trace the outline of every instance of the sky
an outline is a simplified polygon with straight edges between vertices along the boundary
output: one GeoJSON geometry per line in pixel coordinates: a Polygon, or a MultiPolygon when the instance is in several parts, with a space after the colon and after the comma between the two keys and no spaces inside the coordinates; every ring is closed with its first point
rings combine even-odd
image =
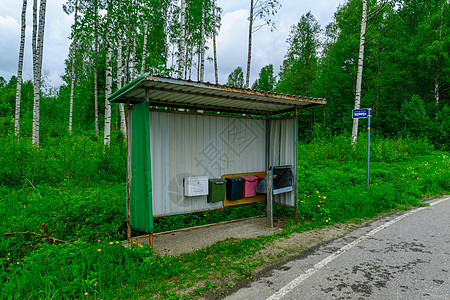
{"type": "MultiPolygon", "coordinates": [[[[273,18],[277,29],[272,32],[267,25],[253,35],[252,57],[250,82],[253,83],[257,78],[262,67],[272,63],[276,74],[279,71],[287,50],[287,40],[291,26],[298,23],[301,16],[309,11],[314,15],[323,28],[332,20],[334,13],[339,5],[347,0],[279,0],[282,6],[273,18]]],[[[250,1],[236,0],[217,0],[217,5],[223,9],[221,29],[217,37],[217,56],[219,72],[219,84],[225,84],[228,76],[239,65],[246,72],[248,44],[248,17],[250,1]]],[[[62,9],[62,5],[67,0],[47,0],[47,8],[45,26],[43,64],[43,75],[47,84],[54,87],[59,87],[63,82],[61,78],[64,72],[64,62],[67,57],[70,43],[69,37],[71,26],[73,22],[73,15],[67,16],[62,9]]],[[[0,0],[0,75],[8,81],[12,75],[17,75],[19,46],[20,42],[20,28],[22,4],[22,0],[0,0]]],[[[28,1],[26,24],[27,23],[23,73],[24,80],[32,79],[32,63],[31,42],[32,20],[32,1],[28,1]]],[[[212,62],[205,62],[205,82],[214,82],[214,66],[212,62]]],[[[212,41],[209,41],[208,46],[211,50],[206,53],[207,57],[212,57],[212,41]]]]}

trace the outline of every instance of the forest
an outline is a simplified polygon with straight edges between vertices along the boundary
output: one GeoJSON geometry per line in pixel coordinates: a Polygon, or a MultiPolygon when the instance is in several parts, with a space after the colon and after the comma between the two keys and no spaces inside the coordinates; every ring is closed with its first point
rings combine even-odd
{"type": "MultiPolygon", "coordinates": [[[[0,115],[3,132],[12,132],[13,128],[24,137],[34,135],[29,125],[37,115],[42,116],[42,134],[61,134],[73,131],[82,132],[94,130],[98,136],[106,130],[125,130],[123,107],[105,101],[105,97],[143,73],[202,81],[204,72],[206,41],[215,39],[220,32],[221,9],[211,0],[184,0],[179,4],[169,0],[133,1],[121,1],[116,4],[111,1],[69,0],[63,8],[66,13],[75,15],[71,36],[72,44],[66,61],[65,84],[56,89],[41,88],[42,106],[40,113],[33,115],[36,81],[24,81],[19,102],[16,94],[17,77],[0,79],[0,115]],[[110,114],[112,122],[105,120],[110,114]]],[[[399,1],[367,1],[367,22],[360,99],[361,107],[372,107],[374,114],[372,126],[378,135],[388,137],[409,135],[428,138],[439,150],[448,145],[449,85],[450,10],[448,1],[403,0],[399,1]]],[[[258,79],[252,83],[247,82],[248,68],[238,67],[228,77],[226,85],[287,94],[327,99],[327,106],[302,112],[299,124],[301,140],[309,141],[314,131],[334,135],[351,131],[350,111],[355,107],[355,85],[358,68],[358,56],[360,48],[362,1],[348,1],[336,9],[333,20],[323,29],[309,11],[299,17],[298,23],[292,25],[287,42],[288,50],[279,71],[269,62],[260,70],[258,79]]],[[[275,14],[280,4],[276,1],[255,1],[253,15],[270,23],[270,14],[275,14]]],[[[247,64],[251,64],[251,50],[247,64]]],[[[216,71],[219,66],[214,56],[216,71]]]]}
{"type": "MultiPolygon", "coordinates": [[[[326,99],[327,105],[299,111],[298,220],[292,220],[292,212],[281,207],[276,209],[275,216],[290,219],[290,226],[277,236],[240,241],[225,241],[201,251],[178,257],[160,257],[149,248],[123,248],[120,243],[125,237],[126,159],[125,115],[123,106],[106,100],[109,95],[144,73],[203,82],[205,61],[214,64],[216,85],[221,62],[216,56],[216,39],[220,34],[222,10],[214,0],[68,0],[61,9],[74,16],[70,50],[65,62],[64,84],[56,88],[49,86],[41,71],[46,0],[33,1],[33,80],[22,80],[23,47],[28,47],[21,38],[17,77],[5,78],[0,75],[0,141],[2,148],[0,159],[0,286],[0,299],[78,298],[97,299],[138,298],[144,296],[169,299],[194,298],[206,290],[224,294],[231,286],[220,286],[220,277],[229,276],[234,282],[249,277],[257,266],[274,260],[268,257],[257,260],[252,256],[275,239],[293,232],[377,216],[395,209],[405,209],[422,204],[420,200],[450,191],[449,157],[450,123],[450,2],[446,0],[348,0],[336,8],[332,21],[323,28],[311,12],[304,12],[290,30],[285,57],[279,71],[270,60],[260,71],[256,81],[249,82],[253,39],[258,39],[257,26],[275,26],[271,20],[284,2],[275,0],[249,0],[248,65],[237,67],[228,77],[225,85],[263,91],[326,99]],[[360,107],[373,108],[371,130],[374,139],[371,148],[373,164],[370,190],[365,190],[366,121],[359,122],[360,136],[355,144],[351,144],[352,124],[351,112],[358,98],[360,107]],[[209,45],[213,47],[213,57],[205,57],[209,45]]],[[[254,216],[265,213],[263,207],[254,206],[221,211],[161,218],[155,221],[155,232],[164,231],[254,216]]]]}

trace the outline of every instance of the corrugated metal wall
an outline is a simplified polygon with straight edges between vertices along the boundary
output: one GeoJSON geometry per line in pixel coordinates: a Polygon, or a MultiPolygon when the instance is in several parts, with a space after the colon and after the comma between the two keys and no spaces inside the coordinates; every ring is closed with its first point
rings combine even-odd
{"type": "MultiPolygon", "coordinates": [[[[292,165],[292,169],[295,175],[297,170],[296,161],[296,154],[295,119],[280,119],[276,120],[271,120],[270,129],[270,156],[269,160],[271,166],[275,166],[292,165]]],[[[294,192],[289,192],[273,196],[273,202],[294,207],[295,205],[295,196],[294,192]]]]}
{"type": "MultiPolygon", "coordinates": [[[[219,178],[225,174],[265,171],[265,120],[235,118],[223,116],[210,116],[150,111],[150,136],[152,165],[153,205],[153,216],[169,215],[222,207],[222,202],[212,203],[207,203],[206,196],[192,197],[184,197],[183,178],[190,176],[207,176],[211,178],[219,178]]],[[[289,136],[292,140],[293,134],[290,130],[289,136]]],[[[283,163],[287,160],[283,156],[283,163]]]]}

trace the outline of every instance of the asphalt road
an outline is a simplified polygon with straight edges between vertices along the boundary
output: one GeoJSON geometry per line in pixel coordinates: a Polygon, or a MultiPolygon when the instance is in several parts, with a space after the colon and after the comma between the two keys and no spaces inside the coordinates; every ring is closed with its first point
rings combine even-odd
{"type": "Polygon", "coordinates": [[[339,239],[319,247],[307,256],[289,262],[263,275],[249,285],[238,290],[225,299],[265,299],[269,300],[281,299],[285,300],[290,299],[450,299],[450,231],[449,227],[450,195],[430,201],[430,206],[398,213],[382,218],[339,239]]]}

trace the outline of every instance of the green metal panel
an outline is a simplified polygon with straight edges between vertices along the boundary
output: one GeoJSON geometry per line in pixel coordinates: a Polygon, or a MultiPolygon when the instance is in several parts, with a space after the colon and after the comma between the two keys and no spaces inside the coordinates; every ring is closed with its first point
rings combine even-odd
{"type": "Polygon", "coordinates": [[[145,73],[137,78],[126,85],[109,96],[108,99],[111,102],[113,102],[129,91],[135,88],[136,85],[140,83],[146,79],[146,77],[150,75],[150,73],[145,73]]]}
{"type": "Polygon", "coordinates": [[[150,137],[149,122],[149,109],[147,101],[133,106],[132,113],[131,153],[130,212],[130,226],[134,229],[151,233],[153,232],[152,190],[151,173],[150,137]]]}

